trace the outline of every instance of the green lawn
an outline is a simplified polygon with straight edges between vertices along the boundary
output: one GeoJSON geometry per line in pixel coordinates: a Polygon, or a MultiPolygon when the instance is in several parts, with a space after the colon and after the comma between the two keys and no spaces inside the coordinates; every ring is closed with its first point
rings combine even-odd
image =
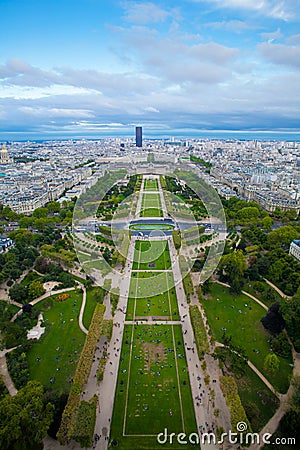
{"type": "Polygon", "coordinates": [[[143,195],[140,216],[143,217],[162,217],[163,215],[161,207],[161,203],[160,196],[159,194],[145,193],[143,195]]]}
{"type": "Polygon", "coordinates": [[[20,284],[23,286],[27,286],[28,285],[32,282],[35,281],[41,281],[41,276],[36,273],[37,272],[29,271],[25,276],[21,282],[20,284]]]}
{"type": "Polygon", "coordinates": [[[245,371],[245,375],[241,378],[236,378],[236,382],[238,386],[239,395],[240,397],[253,431],[257,432],[261,430],[264,426],[275,413],[279,405],[279,401],[275,395],[269,390],[263,382],[249,366],[246,366],[245,371]]]}
{"type": "MultiPolygon", "coordinates": [[[[132,450],[155,449],[162,447],[157,442],[157,434],[168,428],[169,433],[173,432],[177,434],[181,432],[189,433],[197,431],[186,360],[182,336],[181,327],[168,325],[158,326],[129,326],[125,326],[122,350],[117,383],[112,423],[111,440],[118,440],[119,448],[132,450]],[[130,344],[133,338],[132,349],[130,344]]],[[[182,446],[175,441],[172,445],[166,443],[163,448],[179,450],[182,446]]],[[[196,448],[188,445],[185,448],[196,448]]]]}
{"type": "Polygon", "coordinates": [[[157,179],[145,179],[144,184],[144,190],[153,191],[158,191],[158,183],[157,179]]]}
{"type": "Polygon", "coordinates": [[[141,209],[140,216],[141,217],[163,217],[163,214],[161,209],[155,208],[144,208],[146,209],[141,209]]]}
{"type": "Polygon", "coordinates": [[[179,315],[176,294],[174,286],[174,281],[172,272],[159,272],[155,273],[147,272],[133,272],[130,286],[128,303],[127,308],[127,320],[133,320],[135,317],[148,316],[164,317],[166,319],[175,320],[179,320],[179,315]],[[155,295],[151,295],[150,285],[151,286],[155,295]]]}
{"type": "Polygon", "coordinates": [[[135,272],[131,280],[128,303],[127,306],[127,314],[126,319],[129,320],[144,316],[158,317],[171,320],[179,320],[179,314],[173,276],[171,272],[161,273],[151,278],[151,273],[147,272],[135,272]],[[162,292],[155,295],[151,295],[149,289],[154,285],[155,287],[154,292],[158,292],[156,288],[161,287],[162,292]]]}
{"type": "Polygon", "coordinates": [[[253,287],[253,282],[248,283],[243,286],[243,290],[249,293],[257,298],[262,301],[265,305],[269,307],[272,303],[280,302],[282,298],[278,292],[270,286],[264,281],[261,281],[262,285],[263,285],[265,290],[261,293],[254,290],[253,287]],[[268,297],[267,292],[270,292],[269,299],[268,297]]]}
{"type": "Polygon", "coordinates": [[[50,297],[39,303],[39,308],[43,314],[46,330],[38,342],[36,341],[28,353],[28,359],[30,379],[39,380],[43,385],[68,392],[71,386],[71,381],[75,371],[85,338],[85,334],[80,329],[78,323],[78,318],[82,300],[82,294],[79,292],[71,291],[67,300],[60,302],[55,301],[55,296],[50,297]],[[50,383],[50,377],[54,377],[54,384],[50,383]]]}
{"type": "Polygon", "coordinates": [[[133,266],[133,270],[161,270],[170,269],[171,265],[171,261],[169,252],[168,243],[167,241],[136,241],[133,266]]]}
{"type": "Polygon", "coordinates": [[[88,330],[90,325],[93,314],[97,303],[103,303],[104,296],[106,292],[107,291],[103,292],[103,290],[99,287],[92,287],[88,289],[87,288],[87,292],[86,305],[84,310],[83,319],[83,324],[88,330]]]}
{"type": "Polygon", "coordinates": [[[293,360],[287,360],[280,357],[280,366],[279,371],[272,375],[265,372],[263,367],[266,355],[270,353],[270,347],[268,343],[268,334],[264,329],[260,321],[262,317],[266,314],[265,310],[253,300],[244,295],[233,296],[226,287],[221,286],[217,284],[213,284],[211,295],[211,299],[206,299],[202,302],[214,338],[221,343],[224,330],[227,336],[232,336],[232,344],[243,347],[249,359],[266,377],[279,392],[285,393],[289,386],[289,378],[292,373],[292,369],[290,365],[293,360]]]}

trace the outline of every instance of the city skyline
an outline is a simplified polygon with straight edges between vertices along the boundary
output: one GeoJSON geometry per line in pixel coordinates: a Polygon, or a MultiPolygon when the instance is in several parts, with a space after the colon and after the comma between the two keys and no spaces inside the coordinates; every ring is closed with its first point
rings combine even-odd
{"type": "Polygon", "coordinates": [[[146,135],[189,135],[224,131],[269,134],[283,133],[293,136],[299,134],[299,75],[300,37],[299,31],[300,4],[299,0],[246,0],[200,0],[143,2],[139,1],[103,1],[87,0],[75,3],[68,0],[39,3],[35,0],[24,2],[15,0],[1,3],[1,40],[5,43],[0,61],[0,140],[67,137],[78,136],[133,135],[135,125],[142,124],[146,135]]]}

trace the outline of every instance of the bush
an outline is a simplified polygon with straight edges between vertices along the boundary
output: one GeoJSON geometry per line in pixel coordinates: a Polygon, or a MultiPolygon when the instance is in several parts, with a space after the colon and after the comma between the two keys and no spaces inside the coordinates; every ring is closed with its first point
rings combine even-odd
{"type": "Polygon", "coordinates": [[[114,317],[115,311],[116,309],[118,304],[120,295],[119,294],[119,288],[115,288],[115,291],[111,291],[110,294],[111,312],[114,317]]]}
{"type": "Polygon", "coordinates": [[[95,394],[89,402],[85,401],[81,401],[78,409],[73,435],[73,439],[80,444],[81,447],[90,447],[92,446],[96,417],[96,411],[98,399],[95,394]]]}
{"type": "Polygon", "coordinates": [[[55,300],[58,302],[61,302],[67,300],[69,298],[69,294],[63,293],[65,294],[61,294],[57,296],[55,300]]]}
{"type": "Polygon", "coordinates": [[[203,359],[204,355],[204,354],[209,352],[209,345],[206,332],[200,311],[199,310],[198,306],[194,305],[190,307],[190,316],[193,329],[195,338],[198,355],[199,359],[203,359]]]}
{"type": "Polygon", "coordinates": [[[181,235],[180,230],[174,230],[173,229],[172,234],[174,245],[176,250],[180,249],[181,245],[181,235]]]}
{"type": "Polygon", "coordinates": [[[64,410],[60,427],[57,436],[58,439],[61,444],[65,445],[67,441],[71,439],[73,435],[76,417],[81,393],[88,380],[92,365],[97,343],[101,334],[101,325],[105,309],[104,305],[97,304],[94,312],[89,330],[76,370],[71,391],[69,395],[67,404],[64,410]]]}
{"type": "Polygon", "coordinates": [[[238,392],[238,388],[234,379],[232,376],[221,376],[220,381],[221,389],[225,398],[228,407],[230,412],[231,422],[232,427],[235,432],[238,431],[236,427],[238,422],[245,422],[247,425],[247,433],[251,432],[251,427],[242,404],[238,392]]]}

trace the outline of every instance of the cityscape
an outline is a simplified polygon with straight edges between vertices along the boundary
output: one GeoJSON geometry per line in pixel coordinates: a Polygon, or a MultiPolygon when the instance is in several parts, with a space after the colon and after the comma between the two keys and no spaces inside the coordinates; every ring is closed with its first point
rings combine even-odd
{"type": "Polygon", "coordinates": [[[80,0],[25,1],[0,1],[0,36],[3,44],[0,60],[0,450],[181,450],[300,450],[300,140],[299,37],[300,7],[299,0],[80,0]]]}

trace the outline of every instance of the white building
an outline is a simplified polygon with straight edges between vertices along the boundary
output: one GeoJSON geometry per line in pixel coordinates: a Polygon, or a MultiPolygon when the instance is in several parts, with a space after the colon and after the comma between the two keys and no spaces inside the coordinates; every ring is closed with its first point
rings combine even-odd
{"type": "Polygon", "coordinates": [[[293,240],[290,245],[289,254],[295,257],[296,259],[300,261],[300,240],[293,240]]]}

